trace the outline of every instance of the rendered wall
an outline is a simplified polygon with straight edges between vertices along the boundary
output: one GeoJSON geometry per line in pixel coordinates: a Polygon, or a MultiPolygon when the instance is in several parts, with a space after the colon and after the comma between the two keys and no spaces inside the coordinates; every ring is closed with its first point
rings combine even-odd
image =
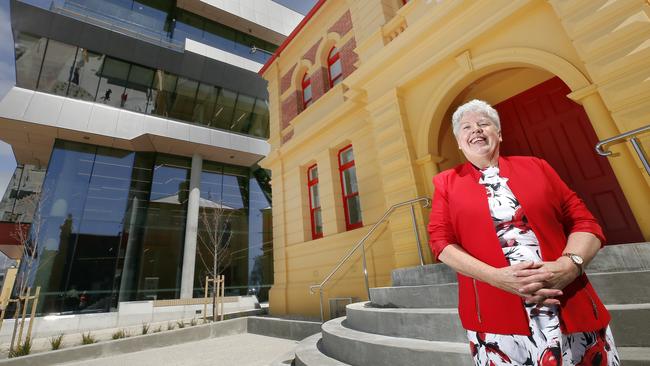
{"type": "MultiPolygon", "coordinates": [[[[650,122],[650,82],[650,64],[647,47],[650,32],[649,5],[644,1],[545,1],[537,0],[501,1],[412,1],[403,6],[387,0],[326,2],[263,74],[269,82],[271,122],[271,154],[261,163],[273,171],[275,285],[271,291],[270,308],[273,314],[319,315],[318,295],[309,295],[308,285],[320,282],[349,249],[391,205],[420,196],[432,196],[431,178],[437,173],[462,161],[448,126],[451,109],[468,98],[481,97],[494,104],[556,75],[573,91],[567,96],[583,106],[599,139],[605,139],[650,122]],[[315,63],[304,57],[317,41],[340,40],[328,32],[334,21],[349,11],[355,43],[355,70],[303,111],[299,109],[287,117],[283,104],[299,91],[303,71],[313,72],[323,66],[316,52],[315,63]],[[364,227],[347,232],[341,222],[342,214],[336,157],[336,149],[350,143],[354,145],[364,227]],[[319,166],[324,238],[311,241],[305,168],[314,163],[319,166]]],[[[388,285],[391,269],[416,265],[418,261],[408,210],[395,213],[370,247],[370,287],[388,285]]],[[[610,146],[617,155],[608,159],[646,240],[650,239],[650,181],[628,145],[618,144],[610,146]]],[[[325,289],[326,315],[328,298],[347,296],[366,298],[358,255],[351,257],[357,262],[344,266],[325,289]]],[[[422,237],[428,210],[417,210],[422,237]]],[[[641,136],[647,151],[650,147],[650,135],[641,136]]],[[[432,261],[425,248],[426,261],[432,261]]]]}

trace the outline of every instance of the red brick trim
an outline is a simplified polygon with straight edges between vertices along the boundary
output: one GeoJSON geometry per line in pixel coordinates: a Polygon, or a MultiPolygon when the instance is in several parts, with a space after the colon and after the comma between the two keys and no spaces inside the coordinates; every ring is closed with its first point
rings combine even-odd
{"type": "Polygon", "coordinates": [[[313,65],[315,62],[315,57],[319,46],[322,40],[320,40],[314,44],[303,56],[302,58],[306,60],[309,60],[313,65]]]}
{"type": "Polygon", "coordinates": [[[345,78],[357,69],[354,65],[358,60],[358,55],[353,51],[356,47],[356,42],[353,36],[346,44],[339,48],[341,57],[342,65],[342,77],[345,78]]]}
{"type": "Polygon", "coordinates": [[[284,94],[285,91],[288,90],[291,85],[293,73],[297,65],[293,65],[290,70],[281,77],[280,86],[280,95],[284,94]]]}
{"type": "Polygon", "coordinates": [[[328,33],[333,32],[337,33],[342,36],[348,33],[352,28],[352,21],[350,11],[348,10],[334,24],[328,29],[328,33]]]}

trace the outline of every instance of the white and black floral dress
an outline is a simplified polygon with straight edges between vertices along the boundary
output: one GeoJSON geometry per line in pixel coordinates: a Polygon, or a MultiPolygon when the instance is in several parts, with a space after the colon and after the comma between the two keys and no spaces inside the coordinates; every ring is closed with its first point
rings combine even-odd
{"type": "MultiPolygon", "coordinates": [[[[532,336],[495,334],[467,331],[472,355],[476,366],[522,365],[541,366],[560,365],[619,366],[620,360],[609,327],[597,332],[589,332],[562,334],[560,327],[559,310],[557,306],[544,306],[532,304],[525,304],[532,336]]],[[[538,240],[528,223],[522,208],[507,184],[508,179],[500,176],[498,167],[489,167],[482,170],[479,183],[486,187],[490,211],[504,255],[511,265],[524,261],[542,262],[538,240]]]]}

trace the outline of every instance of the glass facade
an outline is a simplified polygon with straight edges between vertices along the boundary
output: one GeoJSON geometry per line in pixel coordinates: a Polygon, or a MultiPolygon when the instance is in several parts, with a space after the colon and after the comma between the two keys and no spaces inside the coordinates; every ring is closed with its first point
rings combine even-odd
{"type": "MultiPolygon", "coordinates": [[[[41,193],[41,217],[35,218],[31,233],[39,253],[31,268],[35,269],[29,276],[31,286],[41,286],[38,314],[57,313],[101,312],[115,310],[119,301],[170,299],[179,298],[191,159],[155,153],[133,152],[66,141],[56,140],[41,193]]],[[[200,216],[212,217],[218,208],[222,214],[219,229],[221,241],[229,244],[218,272],[225,274],[227,295],[259,294],[263,301],[272,282],[270,192],[268,175],[262,169],[238,167],[205,161],[201,181],[200,216]]],[[[202,296],[203,279],[212,267],[212,260],[199,243],[195,271],[195,296],[202,296]]],[[[204,236],[206,227],[199,224],[199,237],[204,236]]],[[[24,261],[22,271],[29,264],[24,261]]]]}
{"type": "Polygon", "coordinates": [[[135,34],[139,38],[174,49],[183,50],[186,38],[194,40],[242,57],[264,64],[270,58],[272,53],[277,49],[276,45],[245,33],[175,7],[176,0],[19,0],[24,2],[76,18],[81,18],[85,21],[104,27],[109,27],[135,34]],[[267,52],[250,53],[252,45],[267,52]]]}
{"type": "Polygon", "coordinates": [[[72,98],[96,102],[141,113],[156,115],[268,139],[269,131],[269,113],[267,101],[223,88],[171,74],[165,71],[131,63],[82,48],[47,39],[20,33],[16,35],[16,74],[17,86],[72,98]]]}

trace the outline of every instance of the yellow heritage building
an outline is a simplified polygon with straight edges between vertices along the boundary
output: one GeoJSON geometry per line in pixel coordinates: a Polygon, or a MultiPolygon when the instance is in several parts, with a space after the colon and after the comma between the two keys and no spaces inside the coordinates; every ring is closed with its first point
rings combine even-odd
{"type": "MultiPolygon", "coordinates": [[[[615,154],[603,158],[593,150],[597,142],[650,124],[650,2],[646,0],[321,0],[260,72],[268,82],[271,120],[270,135],[271,153],[261,163],[272,171],[274,252],[274,285],[270,293],[270,309],[273,314],[319,315],[319,295],[310,295],[309,286],[319,283],[392,205],[419,197],[432,197],[432,176],[463,161],[450,128],[450,115],[458,104],[477,97],[495,105],[502,117],[503,155],[534,155],[548,160],[601,221],[611,243],[650,241],[650,178],[630,143],[623,140],[604,146],[615,154]]],[[[391,270],[420,264],[409,207],[397,209],[365,243],[370,287],[389,286],[391,270]]],[[[366,298],[360,251],[352,256],[324,287],[325,315],[329,314],[328,298],[366,298]]],[[[427,208],[415,207],[425,263],[432,261],[426,240],[427,208]]],[[[650,131],[636,135],[646,150],[650,149],[650,131]]]]}

